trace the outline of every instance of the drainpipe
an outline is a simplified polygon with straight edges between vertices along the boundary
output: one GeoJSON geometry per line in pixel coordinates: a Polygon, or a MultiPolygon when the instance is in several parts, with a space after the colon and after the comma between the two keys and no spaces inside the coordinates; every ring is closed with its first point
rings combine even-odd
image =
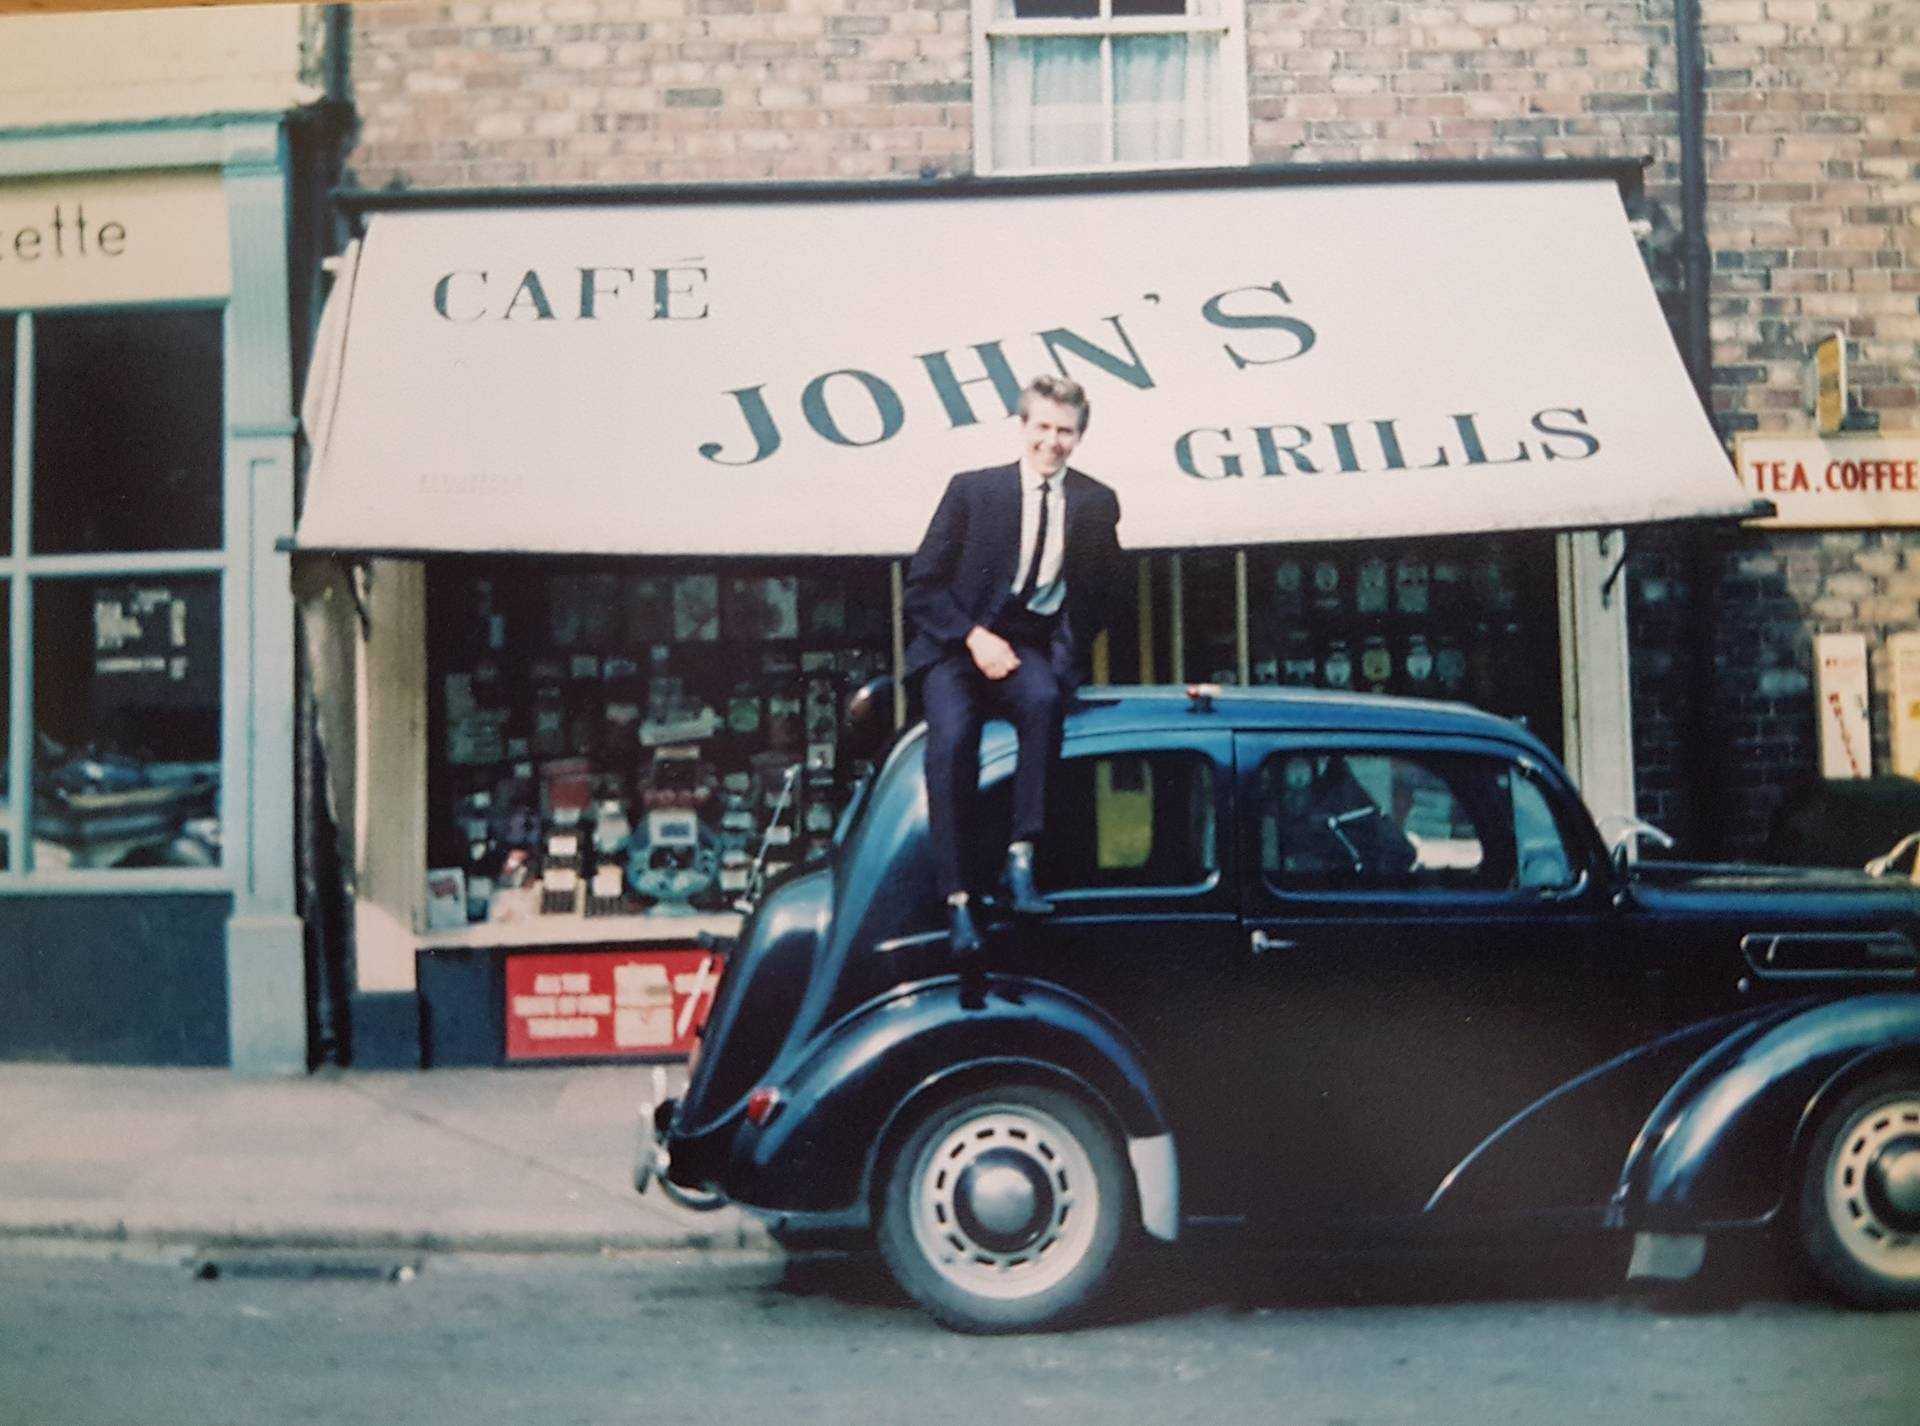
{"type": "MultiPolygon", "coordinates": [[[[1704,109],[1705,70],[1701,25],[1701,0],[1675,0],[1677,135],[1679,147],[1683,301],[1682,356],[1701,403],[1712,421],[1712,354],[1710,332],[1711,257],[1707,232],[1704,109]]],[[[1713,714],[1718,676],[1716,652],[1719,617],[1719,576],[1724,546],[1717,528],[1698,523],[1687,537],[1684,555],[1694,603],[1686,654],[1692,673],[1693,698],[1680,725],[1682,745],[1675,753],[1687,798],[1693,856],[1712,856],[1722,851],[1724,819],[1710,814],[1725,784],[1715,749],[1718,732],[1713,714]]]]}
{"type": "MultiPolygon", "coordinates": [[[[296,781],[295,814],[296,867],[307,945],[309,1064],[349,1064],[352,1053],[351,999],[353,978],[352,901],[335,822],[324,784],[328,775],[326,751],[322,746],[307,620],[296,611],[295,666],[296,781]]],[[[350,7],[334,3],[323,10],[323,95],[297,151],[303,155],[297,180],[306,185],[297,210],[304,215],[297,263],[310,263],[292,336],[303,348],[310,348],[319,322],[317,267],[322,256],[341,250],[343,229],[329,192],[338,183],[351,127],[349,48],[351,41],[350,7]]],[[[296,471],[296,500],[304,500],[305,465],[296,471]]],[[[298,611],[302,584],[297,557],[294,576],[298,611]]],[[[314,598],[317,580],[305,592],[314,598]]]]}
{"type": "Polygon", "coordinates": [[[1676,0],[1675,30],[1681,195],[1681,232],[1683,249],[1684,343],[1683,355],[1703,405],[1710,407],[1711,355],[1709,332],[1709,306],[1711,266],[1707,235],[1704,139],[1704,71],[1700,0],[1676,0]]]}

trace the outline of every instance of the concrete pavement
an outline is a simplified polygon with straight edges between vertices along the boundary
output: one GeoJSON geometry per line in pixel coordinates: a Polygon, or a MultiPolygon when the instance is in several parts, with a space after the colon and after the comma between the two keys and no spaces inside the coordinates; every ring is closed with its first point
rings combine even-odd
{"type": "MultiPolygon", "coordinates": [[[[767,1249],[771,1244],[756,1221],[731,1208],[701,1215],[674,1206],[655,1190],[635,1195],[630,1177],[641,1105],[653,1097],[652,1071],[644,1066],[322,1073],[295,1080],[243,1080],[224,1070],[0,1064],[0,1235],[77,1237],[213,1244],[545,1251],[767,1249]]],[[[667,1092],[677,1092],[685,1070],[673,1067],[667,1092]]]]}

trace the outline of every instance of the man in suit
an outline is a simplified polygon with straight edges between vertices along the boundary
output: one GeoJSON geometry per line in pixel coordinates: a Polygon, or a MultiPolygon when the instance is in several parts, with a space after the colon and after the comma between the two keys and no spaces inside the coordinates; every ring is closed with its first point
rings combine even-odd
{"type": "Polygon", "coordinates": [[[1010,839],[1003,881],[1014,911],[1035,916],[1052,910],[1033,882],[1034,850],[1043,832],[1047,778],[1058,753],[1064,701],[1088,674],[1093,640],[1103,630],[1119,569],[1118,501],[1112,489],[1065,464],[1086,430],[1091,408],[1083,388],[1066,378],[1041,375],[1024,388],[1019,401],[1021,456],[1014,464],[959,473],[951,480],[905,577],[905,611],[914,631],[906,656],[906,678],[921,680],[920,698],[929,729],[926,759],[931,845],[939,890],[948,902],[951,945],[963,957],[979,951],[967,864],[972,803],[977,789],[981,724],[992,715],[1010,720],[1018,738],[1010,839]]]}

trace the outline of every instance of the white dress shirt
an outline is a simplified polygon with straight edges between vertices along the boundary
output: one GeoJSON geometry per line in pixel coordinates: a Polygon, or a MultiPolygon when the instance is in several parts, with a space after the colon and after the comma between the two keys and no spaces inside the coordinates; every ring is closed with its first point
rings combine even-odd
{"type": "Polygon", "coordinates": [[[1064,601],[1066,590],[1064,571],[1065,506],[1063,488],[1065,468],[1045,479],[1023,459],[1020,463],[1021,507],[1019,555],[1010,589],[1018,595],[1024,581],[1038,532],[1041,498],[1048,500],[1046,545],[1042,553],[1034,594],[1026,604],[1032,612],[1045,616],[1058,612],[1064,601]]]}

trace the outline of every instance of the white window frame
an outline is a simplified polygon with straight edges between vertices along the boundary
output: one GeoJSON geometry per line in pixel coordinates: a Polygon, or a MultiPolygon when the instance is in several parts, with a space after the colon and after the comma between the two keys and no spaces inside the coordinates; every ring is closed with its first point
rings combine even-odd
{"type": "MultiPolygon", "coordinates": [[[[150,891],[157,889],[228,889],[235,875],[227,863],[236,825],[229,765],[229,688],[223,675],[228,661],[226,623],[233,617],[234,555],[226,546],[176,551],[138,551],[34,554],[30,552],[33,491],[34,384],[38,374],[36,318],[45,315],[138,313],[157,310],[202,310],[222,315],[222,381],[231,343],[227,330],[228,302],[223,299],[55,309],[8,309],[3,315],[13,318],[14,389],[0,396],[14,405],[13,445],[0,456],[13,464],[12,542],[0,559],[0,583],[10,588],[8,656],[10,660],[9,787],[13,792],[0,815],[0,826],[12,854],[0,862],[0,892],[63,889],[150,891]],[[30,832],[36,726],[34,716],[34,607],[36,587],[51,580],[143,579],[172,575],[211,576],[218,580],[222,622],[221,782],[216,803],[222,838],[222,865],[208,868],[36,868],[30,832]]],[[[221,472],[223,531],[233,493],[227,470],[221,472]]]]}
{"type": "Polygon", "coordinates": [[[1066,173],[1155,171],[1249,165],[1250,145],[1246,36],[1246,0],[1216,0],[1220,14],[1113,17],[1111,0],[1098,0],[1098,17],[1017,19],[997,17],[998,0],[972,0],[973,62],[973,132],[976,169],[981,174],[1045,175],[1066,173]],[[1220,154],[1205,159],[1158,161],[1118,161],[1063,167],[1005,167],[992,149],[991,43],[996,39],[1099,38],[1102,43],[1102,105],[1109,151],[1113,135],[1112,39],[1121,36],[1174,34],[1217,36],[1219,87],[1212,97],[1216,124],[1223,139],[1220,154]]]}

